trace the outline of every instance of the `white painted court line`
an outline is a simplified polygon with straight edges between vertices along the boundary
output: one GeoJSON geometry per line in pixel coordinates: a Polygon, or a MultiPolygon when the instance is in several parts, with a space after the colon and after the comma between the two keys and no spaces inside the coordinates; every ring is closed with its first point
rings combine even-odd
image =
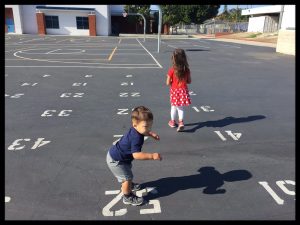
{"type": "Polygon", "coordinates": [[[159,63],[149,51],[143,46],[137,38],[136,39],[140,44],[150,55],[154,60],[160,68],[163,68],[159,63]]]}
{"type": "Polygon", "coordinates": [[[242,47],[232,45],[220,44],[219,45],[227,47],[237,48],[241,48],[242,47]]]}
{"type": "Polygon", "coordinates": [[[71,40],[69,38],[67,39],[61,40],[56,42],[56,43],[60,43],[61,42],[71,40]]]}
{"type": "MultiPolygon", "coordinates": [[[[149,68],[153,69],[154,68],[158,69],[160,67],[155,66],[151,67],[143,66],[136,66],[132,67],[128,66],[6,66],[4,67],[12,68],[17,67],[15,68],[21,67],[19,68],[29,67],[33,67],[50,68],[48,67],[53,68],[61,68],[59,67],[66,68],[70,67],[72,68],[76,67],[77,69],[77,67],[88,68],[117,68],[115,69],[120,68],[125,68],[132,69],[141,68],[146,69],[144,68],[149,68]]],[[[157,64],[152,64],[155,65],[157,64]]],[[[140,65],[139,63],[138,65],[140,65]]]]}
{"type": "Polygon", "coordinates": [[[177,47],[172,45],[167,45],[168,47],[175,48],[175,49],[179,47],[177,47]]]}
{"type": "Polygon", "coordinates": [[[16,42],[19,44],[26,43],[24,42],[29,42],[35,40],[45,40],[42,38],[36,38],[34,39],[33,39],[21,42],[16,42]]]}
{"type": "Polygon", "coordinates": [[[46,53],[44,54],[48,54],[62,49],[55,49],[57,50],[53,50],[46,53]]]}
{"type": "Polygon", "coordinates": [[[192,45],[196,47],[206,48],[210,48],[210,47],[199,45],[192,45]]]}

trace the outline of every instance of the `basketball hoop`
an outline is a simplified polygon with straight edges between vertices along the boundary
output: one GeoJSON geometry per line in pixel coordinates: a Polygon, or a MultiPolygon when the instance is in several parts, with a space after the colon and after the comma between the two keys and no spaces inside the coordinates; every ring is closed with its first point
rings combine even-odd
{"type": "Polygon", "coordinates": [[[127,14],[125,11],[123,14],[122,12],[124,19],[127,15],[127,14]]]}

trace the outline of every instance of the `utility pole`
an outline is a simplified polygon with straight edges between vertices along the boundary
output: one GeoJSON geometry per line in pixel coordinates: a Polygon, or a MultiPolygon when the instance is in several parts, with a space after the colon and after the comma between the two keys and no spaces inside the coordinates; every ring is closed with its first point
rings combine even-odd
{"type": "Polygon", "coordinates": [[[238,17],[238,6],[237,4],[236,13],[236,25],[239,32],[239,27],[237,23],[238,17]]]}
{"type": "Polygon", "coordinates": [[[157,5],[159,13],[158,29],[158,49],[157,51],[159,54],[160,50],[160,41],[161,37],[160,37],[162,22],[162,11],[160,5],[157,5]]]}

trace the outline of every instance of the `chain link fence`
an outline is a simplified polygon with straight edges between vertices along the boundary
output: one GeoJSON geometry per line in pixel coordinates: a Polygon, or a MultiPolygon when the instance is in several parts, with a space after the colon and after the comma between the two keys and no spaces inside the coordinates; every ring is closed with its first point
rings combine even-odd
{"type": "Polygon", "coordinates": [[[202,24],[192,24],[188,25],[184,24],[179,24],[170,28],[170,34],[187,34],[185,35],[194,34],[213,34],[221,32],[223,33],[227,32],[231,33],[240,32],[247,32],[248,26],[248,22],[237,22],[217,21],[212,21],[212,20],[202,24]]]}

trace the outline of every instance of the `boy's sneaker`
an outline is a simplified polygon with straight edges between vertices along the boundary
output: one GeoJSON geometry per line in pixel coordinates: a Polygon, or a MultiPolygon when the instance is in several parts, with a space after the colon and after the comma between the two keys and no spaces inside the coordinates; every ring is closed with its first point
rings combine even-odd
{"type": "Polygon", "coordinates": [[[179,131],[183,131],[184,129],[184,125],[183,121],[179,121],[178,128],[177,129],[178,133],[179,131]]]}
{"type": "Polygon", "coordinates": [[[141,189],[141,185],[136,183],[133,183],[132,181],[132,191],[137,191],[141,189]]]}
{"type": "Polygon", "coordinates": [[[142,204],[144,201],[145,200],[141,197],[139,197],[131,193],[131,195],[127,197],[124,194],[123,197],[123,203],[128,205],[129,204],[134,205],[132,206],[137,206],[142,204]]]}
{"type": "Polygon", "coordinates": [[[170,120],[168,123],[168,124],[171,128],[175,128],[176,127],[176,123],[175,120],[170,120]]]}

